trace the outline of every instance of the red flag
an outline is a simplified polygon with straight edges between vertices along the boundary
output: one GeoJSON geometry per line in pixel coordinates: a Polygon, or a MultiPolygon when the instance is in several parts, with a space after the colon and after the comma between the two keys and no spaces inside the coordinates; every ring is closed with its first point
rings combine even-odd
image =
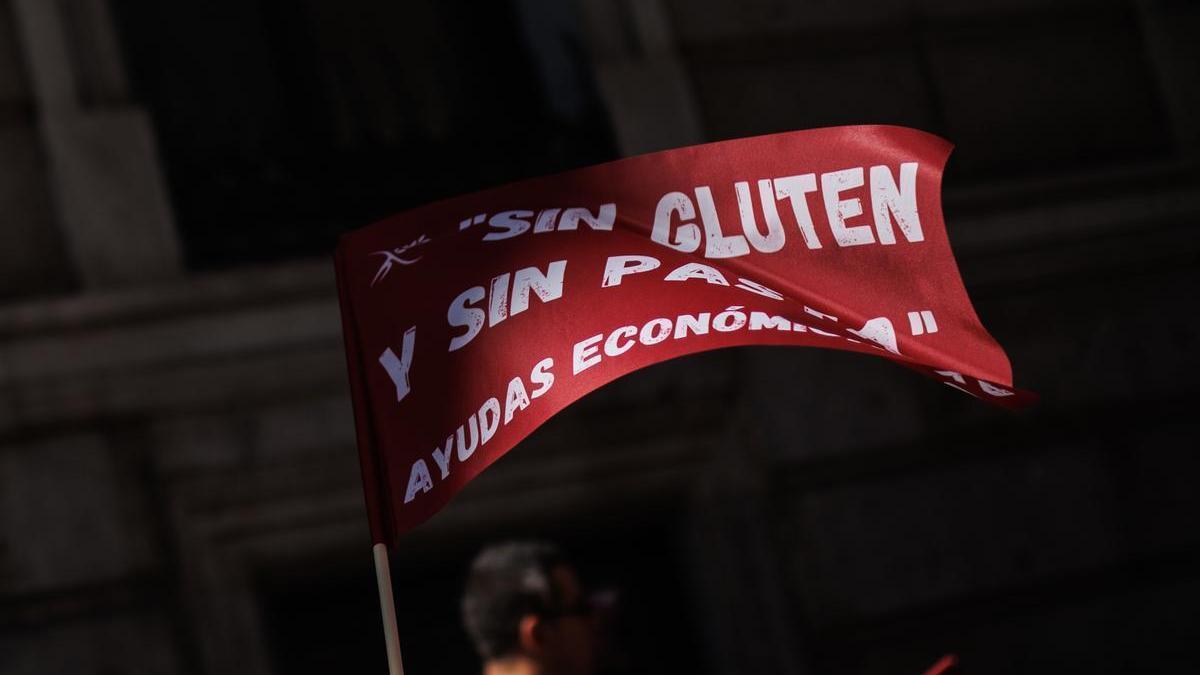
{"type": "Polygon", "coordinates": [[[953,654],[944,656],[940,659],[923,674],[925,675],[949,675],[958,672],[958,658],[953,654]]]}
{"type": "Polygon", "coordinates": [[[982,327],[969,301],[953,260],[940,209],[940,179],[951,145],[935,136],[903,127],[865,126],[802,131],[708,144],[645,155],[487,190],[405,212],[344,236],[335,256],[362,467],[374,540],[386,543],[434,514],[461,487],[555,413],[591,390],[639,368],[684,354],[737,345],[787,345],[827,347],[884,356],[984,400],[1011,408],[1029,402],[1033,395],[1013,389],[1007,356],[982,327]]]}

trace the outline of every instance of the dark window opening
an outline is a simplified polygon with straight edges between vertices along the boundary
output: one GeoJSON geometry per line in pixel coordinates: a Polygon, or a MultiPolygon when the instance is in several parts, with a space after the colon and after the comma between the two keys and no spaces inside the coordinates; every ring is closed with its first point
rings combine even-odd
{"type": "Polygon", "coordinates": [[[607,120],[585,62],[579,34],[568,18],[550,22],[528,18],[541,10],[539,2],[468,3],[462,0],[391,3],[378,0],[225,0],[183,6],[138,0],[113,5],[137,96],[152,112],[189,268],[202,269],[331,253],[337,234],[412,206],[497,184],[614,158],[615,152],[607,120]]]}
{"type": "Polygon", "coordinates": [[[1009,10],[963,9],[941,15],[920,13],[878,15],[864,20],[819,21],[817,8],[790,22],[716,36],[682,36],[682,52],[690,70],[710,140],[844,124],[894,124],[917,127],[945,136],[958,145],[952,161],[954,175],[980,182],[1017,176],[1051,175],[1105,167],[1169,161],[1176,158],[1168,115],[1133,4],[1113,1],[1099,6],[1009,10]]]}

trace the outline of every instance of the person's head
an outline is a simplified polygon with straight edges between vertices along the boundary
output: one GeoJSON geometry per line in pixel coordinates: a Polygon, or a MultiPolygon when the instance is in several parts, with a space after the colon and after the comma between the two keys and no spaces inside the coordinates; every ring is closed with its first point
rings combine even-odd
{"type": "Polygon", "coordinates": [[[462,602],[464,625],[485,664],[526,659],[549,675],[586,675],[594,671],[595,651],[593,631],[587,599],[574,569],[559,549],[551,544],[540,542],[510,542],[487,547],[475,559],[471,567],[462,602]]]}

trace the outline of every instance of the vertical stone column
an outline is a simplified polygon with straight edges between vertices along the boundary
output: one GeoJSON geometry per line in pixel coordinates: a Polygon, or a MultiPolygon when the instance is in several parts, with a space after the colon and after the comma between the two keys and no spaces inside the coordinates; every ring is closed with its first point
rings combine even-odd
{"type": "Polygon", "coordinates": [[[49,177],[59,225],[78,278],[89,289],[139,284],[177,276],[181,270],[181,256],[149,119],[143,111],[128,103],[113,31],[105,0],[12,0],[17,29],[35,96],[37,123],[48,160],[49,177]],[[70,33],[68,25],[87,32],[88,39],[70,33]],[[74,16],[80,20],[70,24],[65,17],[74,16]],[[89,100],[81,100],[83,91],[90,92],[89,100]]]}
{"type": "Polygon", "coordinates": [[[1182,154],[1194,161],[1200,156],[1200,52],[1195,45],[1197,33],[1200,29],[1200,7],[1196,3],[1177,0],[1138,0],[1137,5],[1139,11],[1149,59],[1153,67],[1166,104],[1176,141],[1182,154]]]}
{"type": "Polygon", "coordinates": [[[802,647],[798,628],[792,620],[786,592],[778,569],[779,557],[772,544],[770,534],[771,521],[766,502],[764,473],[736,456],[736,447],[716,458],[695,494],[689,537],[697,594],[702,604],[703,639],[709,650],[707,656],[717,672],[732,675],[800,675],[804,672],[800,658],[802,647]]]}
{"type": "Polygon", "coordinates": [[[800,675],[804,674],[802,635],[794,617],[779,561],[783,559],[771,533],[778,524],[770,508],[769,495],[772,454],[766,444],[768,436],[758,431],[763,421],[753,405],[754,372],[749,353],[742,353],[737,365],[743,376],[736,386],[742,401],[730,408],[731,421],[724,441],[710,459],[694,490],[688,537],[695,594],[702,604],[701,623],[714,672],[736,675],[800,675]]]}
{"type": "Polygon", "coordinates": [[[64,248],[55,224],[42,143],[34,119],[33,95],[27,74],[26,61],[16,40],[17,29],[9,0],[0,0],[0,221],[3,225],[0,235],[0,298],[68,290],[75,280],[71,269],[66,276],[52,268],[64,259],[64,248]]]}
{"type": "Polygon", "coordinates": [[[620,150],[624,156],[700,143],[704,140],[701,119],[685,68],[676,49],[669,19],[661,0],[581,0],[581,8],[598,84],[609,111],[620,150]]]}

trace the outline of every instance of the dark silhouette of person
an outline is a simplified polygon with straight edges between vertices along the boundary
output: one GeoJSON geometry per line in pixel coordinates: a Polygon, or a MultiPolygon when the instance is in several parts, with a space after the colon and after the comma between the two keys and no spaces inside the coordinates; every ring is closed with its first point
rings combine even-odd
{"type": "Polygon", "coordinates": [[[462,601],[462,611],[465,628],[483,662],[483,675],[591,675],[596,671],[597,637],[591,608],[575,569],[557,546],[543,542],[505,542],[487,547],[472,562],[462,601]]]}

